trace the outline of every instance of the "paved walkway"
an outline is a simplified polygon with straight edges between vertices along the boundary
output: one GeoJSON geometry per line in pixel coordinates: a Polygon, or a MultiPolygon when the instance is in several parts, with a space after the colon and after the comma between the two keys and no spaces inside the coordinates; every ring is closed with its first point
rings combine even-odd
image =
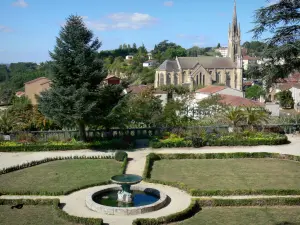
{"type": "MultiPolygon", "coordinates": [[[[185,192],[172,187],[156,184],[151,184],[147,183],[147,186],[161,190],[168,194],[172,199],[171,203],[166,207],[158,211],[136,216],[112,216],[99,214],[88,209],[85,205],[85,199],[88,192],[97,190],[97,187],[94,187],[78,191],[66,196],[0,196],[0,199],[48,199],[59,198],[61,202],[66,204],[63,210],[72,215],[87,217],[98,217],[103,218],[105,223],[127,225],[131,224],[132,220],[136,218],[155,218],[171,214],[182,210],[188,207],[192,197],[185,192]]],[[[145,149],[133,152],[128,152],[130,160],[126,172],[128,174],[135,174],[142,175],[144,169],[146,157],[149,153],[154,152],[163,154],[174,153],[220,153],[243,152],[269,152],[296,155],[300,155],[300,137],[291,137],[290,135],[289,139],[292,143],[288,145],[274,146],[237,147],[206,147],[198,149],[194,148],[155,149],[145,149]]],[[[81,156],[110,155],[114,152],[107,153],[88,150],[77,150],[75,151],[40,152],[0,153],[0,169],[36,160],[39,160],[50,157],[65,156],[81,156]]],[[[214,196],[210,198],[225,199],[265,198],[285,197],[287,196],[266,196],[259,195],[255,196],[214,196]]],[[[300,197],[300,196],[288,196],[291,197],[300,197]]],[[[204,199],[209,197],[199,197],[204,199]]],[[[141,185],[145,184],[144,181],[141,185]]]]}

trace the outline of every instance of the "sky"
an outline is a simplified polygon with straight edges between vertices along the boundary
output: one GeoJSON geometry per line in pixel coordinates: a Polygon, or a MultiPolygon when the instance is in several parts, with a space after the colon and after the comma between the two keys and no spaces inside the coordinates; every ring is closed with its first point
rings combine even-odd
{"type": "MultiPolygon", "coordinates": [[[[67,17],[72,14],[82,16],[86,24],[102,42],[101,50],[116,49],[121,44],[125,43],[129,44],[136,43],[138,46],[144,44],[148,50],[152,50],[154,45],[164,40],[172,41],[186,48],[196,45],[200,47],[215,46],[219,43],[223,46],[227,46],[228,26],[232,19],[234,0],[117,0],[0,0],[0,63],[25,62],[42,62],[50,59],[49,52],[53,50],[56,42],[56,38],[67,17]]],[[[268,4],[265,0],[237,0],[237,13],[242,32],[242,43],[252,39],[252,34],[248,32],[253,28],[253,16],[255,10],[268,4]]]]}

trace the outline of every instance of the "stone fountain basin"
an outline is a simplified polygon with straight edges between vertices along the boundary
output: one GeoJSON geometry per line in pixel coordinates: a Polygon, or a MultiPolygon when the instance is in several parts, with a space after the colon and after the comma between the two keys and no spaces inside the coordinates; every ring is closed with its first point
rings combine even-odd
{"type": "Polygon", "coordinates": [[[143,179],[142,177],[137,175],[131,174],[124,174],[120,175],[116,175],[112,177],[111,176],[111,181],[114,183],[122,185],[123,184],[132,185],[140,183],[143,179]]]}
{"type": "Polygon", "coordinates": [[[156,189],[140,186],[133,186],[132,185],[131,190],[136,191],[142,191],[146,193],[151,194],[159,198],[159,200],[152,204],[147,205],[138,207],[129,207],[125,208],[119,207],[112,207],[103,205],[96,203],[93,199],[94,196],[105,193],[106,192],[122,190],[122,189],[123,188],[115,186],[117,187],[107,188],[103,187],[101,190],[101,188],[96,192],[90,193],[86,198],[86,206],[93,211],[109,215],[137,215],[146,213],[156,211],[162,208],[168,204],[169,200],[168,196],[164,193],[156,189]]]}

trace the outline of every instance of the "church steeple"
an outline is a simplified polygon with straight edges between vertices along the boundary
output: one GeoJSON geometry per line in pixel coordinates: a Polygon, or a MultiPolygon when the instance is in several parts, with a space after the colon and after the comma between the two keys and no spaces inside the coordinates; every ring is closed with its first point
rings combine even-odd
{"type": "Polygon", "coordinates": [[[240,64],[241,56],[241,44],[240,46],[241,39],[241,35],[240,26],[238,23],[236,7],[236,0],[234,0],[234,6],[233,13],[232,22],[229,26],[229,33],[228,38],[229,36],[228,45],[228,57],[229,57],[235,62],[238,64],[240,64]]]}

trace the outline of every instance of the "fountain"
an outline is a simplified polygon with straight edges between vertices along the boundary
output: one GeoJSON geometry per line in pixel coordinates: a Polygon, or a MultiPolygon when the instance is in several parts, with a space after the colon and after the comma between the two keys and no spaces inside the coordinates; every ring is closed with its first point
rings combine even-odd
{"type": "Polygon", "coordinates": [[[168,196],[156,189],[146,187],[134,184],[139,184],[142,180],[141,176],[130,174],[125,174],[121,175],[118,175],[111,177],[111,182],[119,186],[114,185],[100,186],[98,191],[93,193],[89,194],[86,199],[86,203],[87,207],[94,211],[106,214],[113,215],[134,215],[141,214],[161,209],[168,203],[168,196]]]}
{"type": "Polygon", "coordinates": [[[115,183],[122,186],[122,190],[118,191],[118,202],[128,203],[132,203],[133,202],[132,193],[131,188],[130,190],[131,185],[137,184],[141,182],[143,178],[137,175],[129,174],[124,174],[122,175],[117,175],[112,177],[111,180],[114,184],[115,183]]]}

